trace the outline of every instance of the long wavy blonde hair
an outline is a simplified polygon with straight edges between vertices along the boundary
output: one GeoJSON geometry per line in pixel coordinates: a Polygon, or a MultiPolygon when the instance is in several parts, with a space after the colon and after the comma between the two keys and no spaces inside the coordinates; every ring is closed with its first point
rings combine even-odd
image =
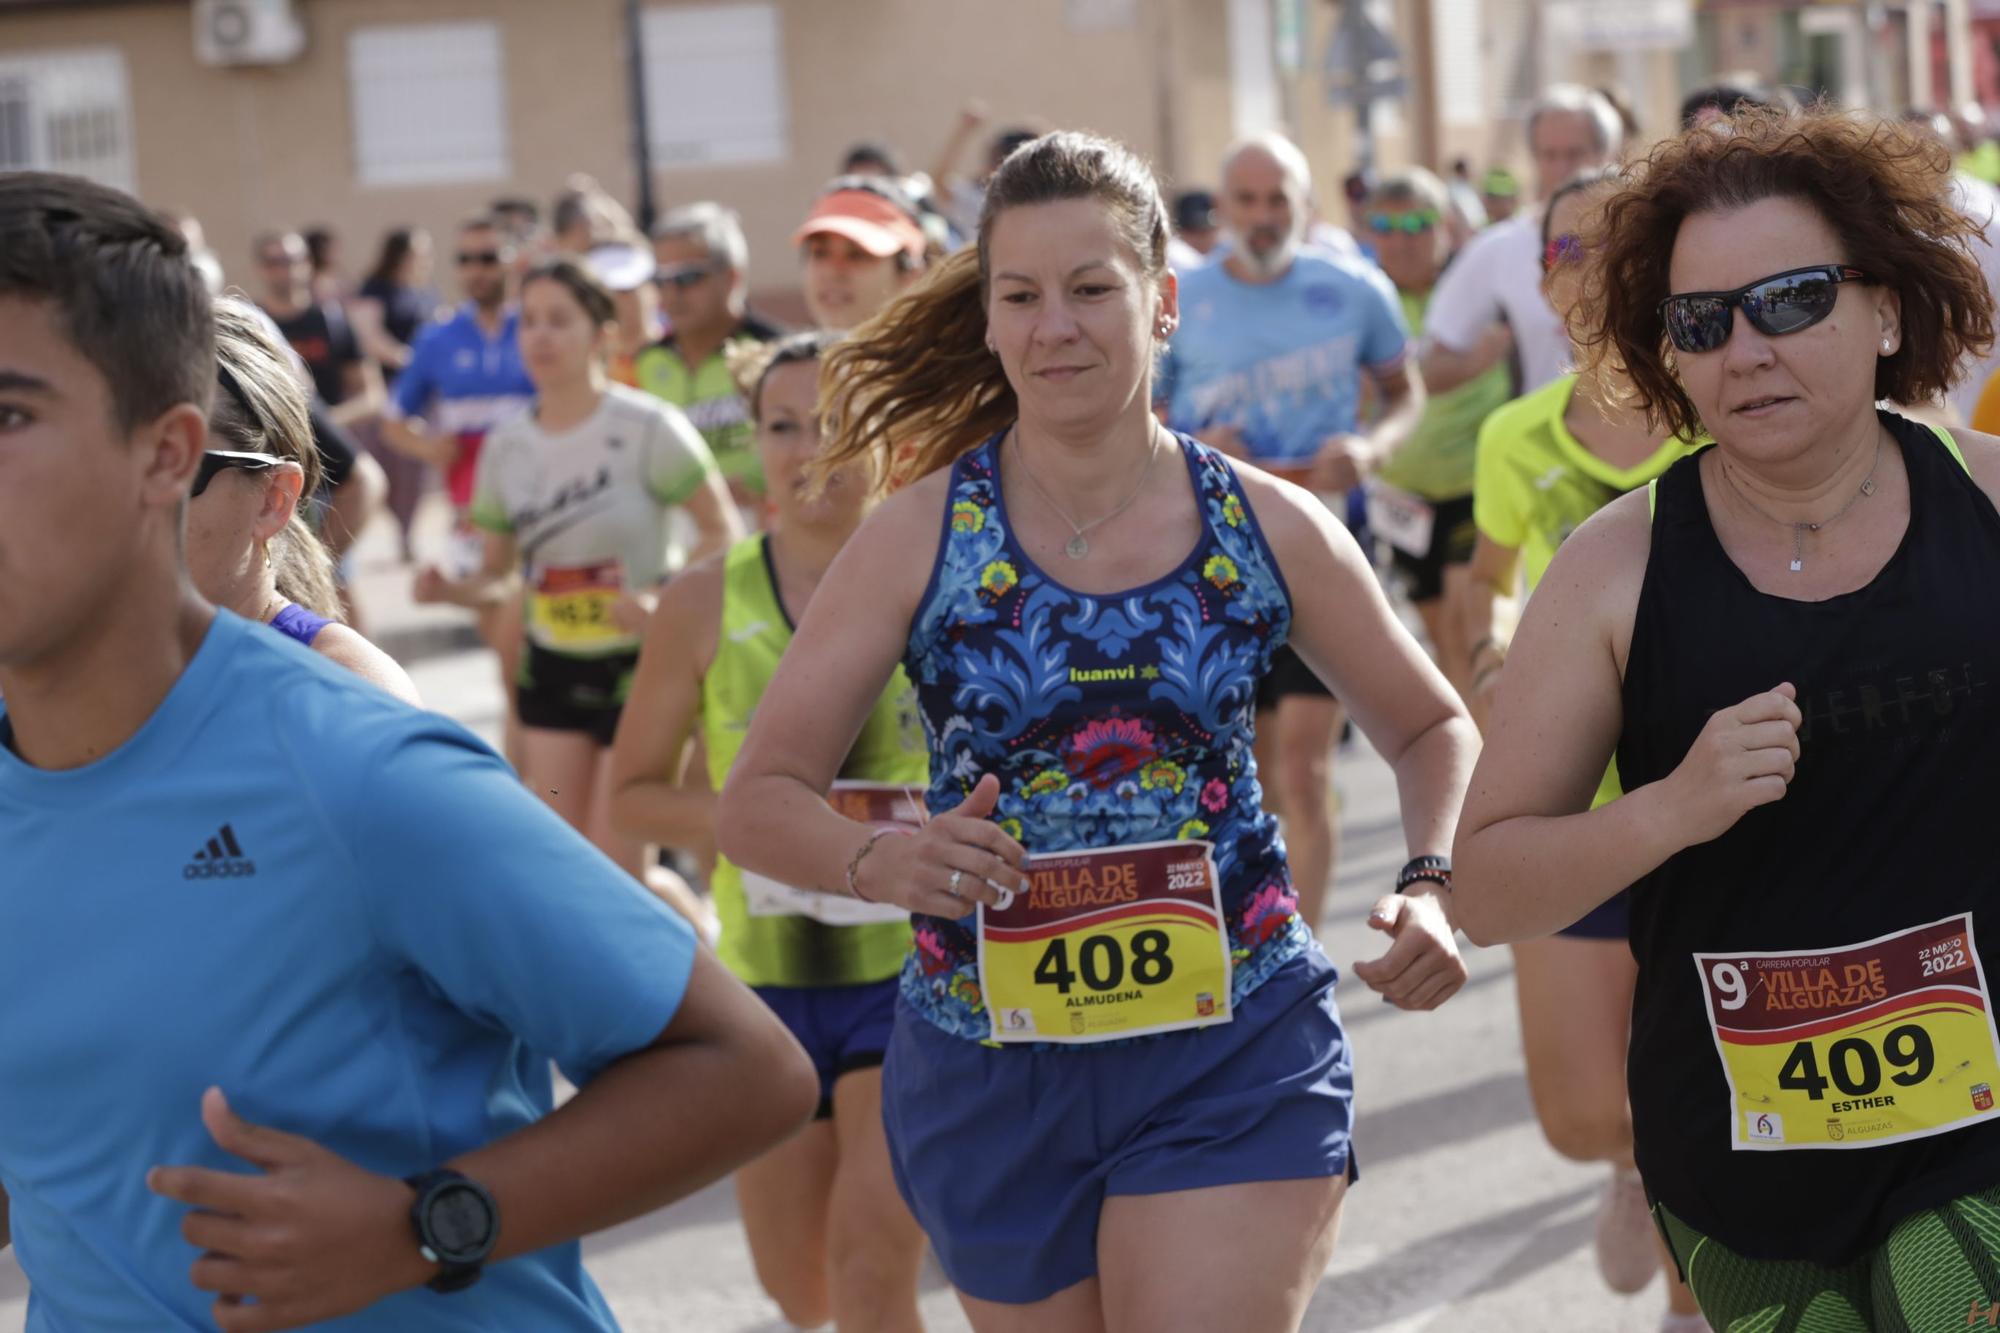
{"type": "Polygon", "coordinates": [[[1075,199],[1094,199],[1104,206],[1149,279],[1156,281],[1167,271],[1168,215],[1157,181],[1144,161],[1121,143],[1078,132],[1058,132],[1030,141],[1010,155],[991,180],[980,217],[977,245],[951,257],[823,356],[820,395],[829,435],[816,466],[820,476],[847,462],[865,461],[893,488],[939,469],[1015,421],[1017,398],[1000,362],[986,347],[989,242],[995,219],[1010,208],[1075,199]]]}

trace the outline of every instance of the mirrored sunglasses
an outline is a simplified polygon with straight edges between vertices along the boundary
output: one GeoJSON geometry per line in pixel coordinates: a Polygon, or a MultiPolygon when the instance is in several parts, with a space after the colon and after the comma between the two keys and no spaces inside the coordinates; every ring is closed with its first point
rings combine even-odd
{"type": "Polygon", "coordinates": [[[1787,270],[1731,291],[1682,293],[1667,297],[1658,307],[1672,345],[1682,353],[1702,353],[1717,350],[1729,341],[1734,325],[1733,311],[1740,307],[1750,325],[1766,336],[1775,337],[1803,331],[1826,318],[1835,307],[1839,283],[1873,281],[1863,270],[1843,265],[1823,265],[1787,270]]]}
{"type": "Polygon", "coordinates": [[[1437,212],[1429,210],[1397,214],[1376,213],[1369,216],[1368,225],[1373,232],[1384,235],[1397,232],[1413,235],[1420,235],[1436,226],[1441,219],[1437,212]]]}

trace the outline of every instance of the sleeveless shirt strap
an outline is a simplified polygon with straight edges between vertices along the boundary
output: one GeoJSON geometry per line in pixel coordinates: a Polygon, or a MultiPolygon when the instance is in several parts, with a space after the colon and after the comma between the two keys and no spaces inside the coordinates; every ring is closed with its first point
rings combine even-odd
{"type": "MultiPolygon", "coordinates": [[[[1969,477],[1970,469],[1950,432],[1942,427],[1934,425],[1928,426],[1945,449],[1969,477]]],[[[1655,478],[1647,483],[1649,521],[1657,516],[1658,495],[1660,478],[1655,478]]]]}
{"type": "Polygon", "coordinates": [[[1946,450],[1968,476],[1971,475],[1969,466],[1950,432],[1944,428],[1933,424],[1928,427],[1936,436],[1946,450]]]}

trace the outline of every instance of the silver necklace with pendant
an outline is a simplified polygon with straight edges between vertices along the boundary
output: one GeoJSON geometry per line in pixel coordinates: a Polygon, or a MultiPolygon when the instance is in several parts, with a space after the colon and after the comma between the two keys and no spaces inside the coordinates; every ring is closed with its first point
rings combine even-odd
{"type": "Polygon", "coordinates": [[[1789,565],[1790,573],[1802,572],[1804,560],[1804,543],[1807,532],[1817,532],[1832,525],[1847,514],[1859,500],[1874,495],[1876,488],[1874,477],[1881,457],[1881,441],[1878,435],[1876,454],[1869,474],[1861,483],[1856,493],[1832,517],[1816,522],[1788,522],[1771,515],[1751,500],[1730,473],[1726,459],[1718,458],[1718,464],[1726,480],[1739,499],[1760,516],[1770,522],[1792,528],[1794,537],[1794,551],[1789,565]]]}
{"type": "Polygon", "coordinates": [[[1089,531],[1117,517],[1131,507],[1142,493],[1159,454],[1157,433],[1149,434],[1149,457],[1136,486],[1126,499],[1108,513],[1081,525],[1077,524],[1038,481],[1026,461],[1017,430],[1012,438],[1023,475],[1041,500],[1072,529],[1073,535],[1064,545],[1064,553],[1073,560],[1081,560],[1089,554],[1090,548],[1086,535],[1089,531]]]}

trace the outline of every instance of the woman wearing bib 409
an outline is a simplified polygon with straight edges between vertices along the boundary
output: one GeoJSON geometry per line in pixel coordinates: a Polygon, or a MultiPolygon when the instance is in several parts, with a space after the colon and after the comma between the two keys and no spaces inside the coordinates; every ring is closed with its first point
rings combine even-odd
{"type": "Polygon", "coordinates": [[[2000,1048],[1991,1013],[2000,895],[1985,818],[2000,772],[2000,440],[1932,430],[1875,404],[1933,400],[1992,335],[1993,302],[1966,244],[1977,228],[1951,205],[1949,154],[1902,127],[1844,115],[1739,115],[1669,142],[1609,202],[1585,302],[1599,359],[1624,366],[1641,405],[1663,429],[1716,444],[1674,464],[1651,489],[1613,501],[1562,545],[1531,600],[1504,672],[1460,839],[1459,919],[1484,944],[1549,934],[1631,884],[1630,941],[1638,966],[1627,1067],[1636,1159],[1673,1257],[1717,1333],[1924,1333],[1965,1327],[2000,1295],[2000,1048]],[[1591,810],[1590,795],[1614,750],[1625,795],[1591,810]]]}
{"type": "Polygon", "coordinates": [[[1461,986],[1443,857],[1476,742],[1452,689],[1393,617],[1355,543],[1309,494],[1165,432],[1149,415],[1152,358],[1178,316],[1164,204],[1146,167],[1116,143],[1057,133],[1018,148],[992,179],[976,247],[953,259],[828,356],[829,466],[910,445],[917,480],[879,506],[830,569],[758,713],[721,801],[721,843],[732,860],[783,883],[897,903],[915,913],[916,934],[884,1075],[885,1114],[898,1181],[979,1331],[1294,1330],[1328,1258],[1350,1170],[1351,1061],[1332,998],[1334,971],[1299,918],[1274,822],[1262,812],[1251,750],[1255,682],[1284,642],[1330,680],[1398,774],[1414,865],[1370,917],[1394,942],[1356,973],[1403,1008],[1433,1008],[1461,986]],[[890,836],[836,813],[821,796],[899,661],[915,685],[930,744],[929,822],[915,836],[890,836]]]}

